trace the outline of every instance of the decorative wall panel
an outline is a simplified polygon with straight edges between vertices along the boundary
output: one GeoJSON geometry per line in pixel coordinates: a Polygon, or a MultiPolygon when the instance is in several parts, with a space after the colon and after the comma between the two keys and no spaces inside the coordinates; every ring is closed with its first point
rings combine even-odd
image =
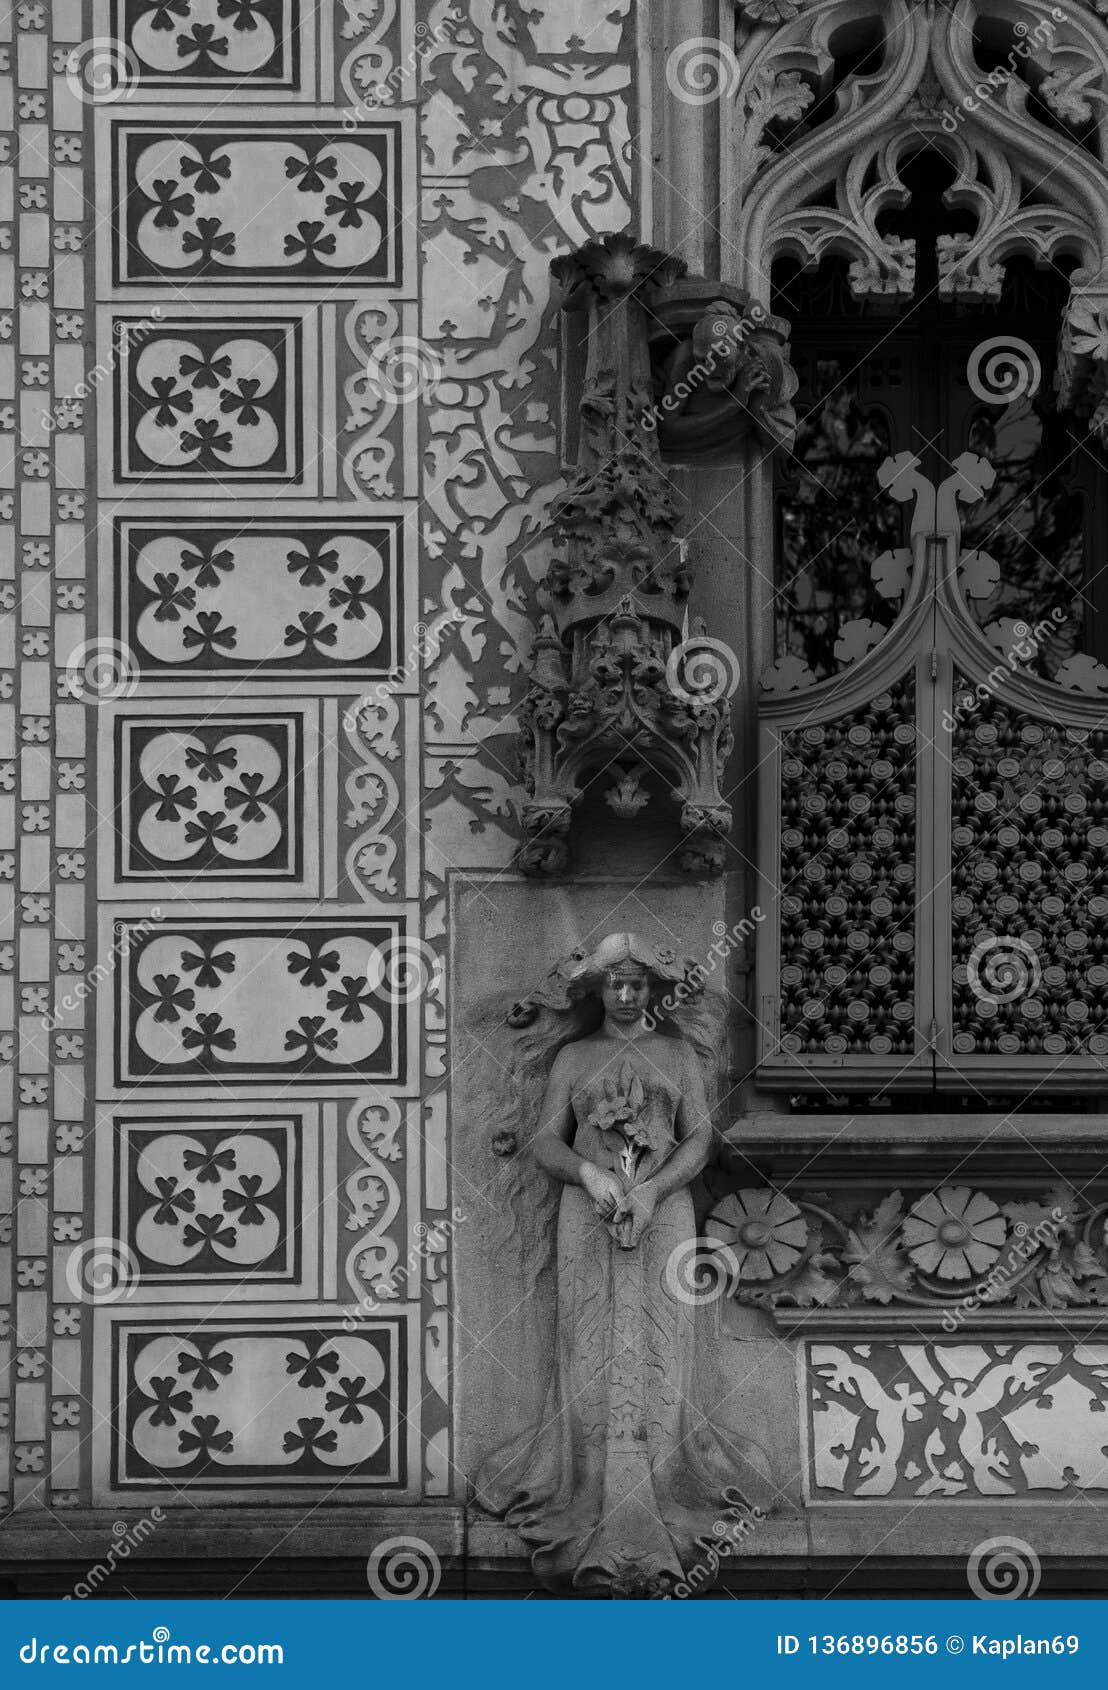
{"type": "Polygon", "coordinates": [[[808,1345],[804,1359],[804,1396],[809,1444],[809,1493],[812,1501],[931,1500],[980,1502],[986,1498],[1061,1495],[1108,1490],[1108,1436],[1104,1427],[1108,1394],[1108,1345],[1020,1341],[1008,1342],[933,1344],[849,1343],[808,1345]]]}
{"type": "Polygon", "coordinates": [[[169,1309],[156,1319],[105,1318],[103,1340],[112,1368],[114,1433],[109,1470],[97,1481],[119,1489],[156,1486],[170,1480],[176,1490],[207,1489],[253,1494],[264,1488],[333,1490],[336,1484],[402,1492],[408,1480],[409,1430],[403,1415],[411,1337],[406,1316],[395,1314],[345,1324],[321,1307],[278,1319],[244,1301],[233,1316],[213,1313],[197,1331],[188,1317],[169,1309]]]}
{"type": "Polygon", "coordinates": [[[1,1503],[54,1509],[209,1492],[226,1504],[287,1501],[292,1490],[391,1502],[459,1496],[450,1414],[450,1231],[485,1194],[455,1191],[448,1141],[444,910],[448,872],[509,864],[516,839],[513,696],[530,639],[531,586],[550,561],[545,519],[561,460],[548,300],[550,255],[626,224],[631,207],[631,0],[591,17],[587,7],[381,4],[115,0],[31,2],[0,18],[11,147],[0,164],[0,359],[0,897],[0,1195],[15,1211],[0,1239],[0,1421],[1,1503]]]}
{"type": "Polygon", "coordinates": [[[350,687],[390,678],[411,646],[414,590],[404,576],[403,533],[399,517],[344,516],[339,527],[333,517],[299,516],[285,524],[239,515],[232,524],[181,515],[173,523],[120,521],[115,528],[116,552],[107,571],[117,583],[115,638],[129,646],[142,679],[197,677],[227,680],[271,674],[287,678],[308,677],[309,689],[319,689],[325,678],[350,687]]]}

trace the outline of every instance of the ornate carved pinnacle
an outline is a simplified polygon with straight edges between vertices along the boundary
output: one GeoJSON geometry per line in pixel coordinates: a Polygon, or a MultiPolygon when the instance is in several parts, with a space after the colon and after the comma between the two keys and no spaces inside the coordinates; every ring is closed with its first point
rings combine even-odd
{"type": "Polygon", "coordinates": [[[526,873],[555,874],[567,871],[571,812],[596,769],[608,771],[608,802],[615,816],[630,820],[662,790],[680,806],[681,865],[697,875],[719,872],[731,819],[718,784],[731,742],[728,697],[682,681],[690,579],[677,535],[678,505],[661,460],[650,354],[650,324],[667,292],[684,274],[684,263],[622,234],[607,237],[555,261],[553,271],[565,288],[564,309],[588,311],[587,361],[580,401],[579,457],[551,514],[562,548],[542,586],[545,614],[532,658],[532,689],[521,710],[521,766],[527,794],[523,817],[527,837],[518,860],[526,873]]]}

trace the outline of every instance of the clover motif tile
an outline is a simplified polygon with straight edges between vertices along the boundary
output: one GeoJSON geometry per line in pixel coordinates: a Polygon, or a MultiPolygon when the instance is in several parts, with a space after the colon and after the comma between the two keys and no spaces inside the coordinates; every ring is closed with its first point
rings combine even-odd
{"type": "Polygon", "coordinates": [[[301,84],[304,26],[313,22],[311,5],[303,16],[300,0],[113,0],[111,35],[129,50],[132,73],[140,89],[165,85],[179,99],[192,88],[210,96],[213,90],[233,88],[238,100],[255,89],[295,91],[301,84]]]}
{"type": "Polygon", "coordinates": [[[99,1117],[96,1136],[97,1203],[106,1228],[118,1241],[128,1268],[127,1303],[165,1304],[185,1295],[201,1303],[220,1302],[234,1286],[253,1287],[253,1296],[278,1295],[284,1300],[312,1300],[335,1290],[337,1221],[327,1197],[337,1182],[335,1105],[285,1102],[280,1104],[196,1105],[188,1113],[171,1104],[149,1106],[123,1105],[99,1117]]]}
{"type": "Polygon", "coordinates": [[[397,984],[397,964],[407,951],[403,916],[343,921],[243,919],[135,921],[119,918],[110,943],[125,961],[116,971],[119,1024],[115,1085],[225,1086],[243,1080],[340,1086],[361,1079],[401,1081],[405,1076],[410,1008],[397,984]]]}
{"type": "Polygon", "coordinates": [[[298,823],[302,813],[303,747],[298,721],[222,721],[192,726],[183,721],[168,726],[121,720],[117,731],[125,741],[130,824],[127,835],[117,832],[121,874],[161,878],[187,867],[189,874],[246,872],[252,877],[299,873],[303,847],[298,823]]]}
{"type": "Polygon", "coordinates": [[[407,1425],[409,1321],[404,1312],[344,1322],[322,1308],[295,1319],[236,1310],[233,1316],[207,1317],[201,1327],[190,1318],[143,1320],[128,1316],[103,1323],[102,1342],[111,1348],[112,1418],[117,1430],[109,1469],[100,1480],[113,1490],[172,1483],[174,1487],[243,1490],[331,1487],[337,1482],[400,1491],[408,1481],[410,1429],[407,1425]]]}
{"type": "Polygon", "coordinates": [[[220,287],[330,287],[341,282],[399,290],[403,285],[398,187],[400,131],[396,120],[360,125],[190,123],[187,132],[164,122],[117,122],[113,128],[113,179],[115,186],[113,286],[220,287]]]}
{"type": "Polygon", "coordinates": [[[348,678],[361,689],[369,679],[388,677],[401,663],[402,627],[411,595],[404,582],[400,519],[333,518],[282,523],[244,517],[229,525],[182,517],[171,524],[124,521],[116,528],[117,602],[115,636],[129,647],[143,676],[253,679],[260,675],[348,678]]]}
{"type": "Polygon", "coordinates": [[[321,804],[337,780],[329,723],[337,707],[306,702],[297,708],[229,711],[198,699],[164,701],[158,709],[106,703],[100,720],[100,756],[113,775],[112,825],[99,829],[102,890],[106,896],[124,896],[144,888],[156,889],[162,898],[187,896],[191,902],[240,895],[279,894],[317,897],[336,883],[335,849],[325,849],[320,827],[321,804]]]}
{"type": "Polygon", "coordinates": [[[272,312],[232,317],[199,312],[178,318],[112,315],[110,325],[114,390],[118,414],[114,435],[105,436],[105,471],[111,463],[121,491],[138,482],[146,494],[165,486],[201,485],[213,497],[237,497],[245,489],[293,491],[319,480],[315,444],[315,334],[301,316],[272,312]]]}

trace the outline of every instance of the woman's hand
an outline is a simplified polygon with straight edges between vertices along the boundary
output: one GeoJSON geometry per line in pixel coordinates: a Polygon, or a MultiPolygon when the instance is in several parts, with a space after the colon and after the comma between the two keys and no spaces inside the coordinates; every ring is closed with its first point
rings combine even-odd
{"type": "Polygon", "coordinates": [[[610,1219],[619,1205],[624,1195],[623,1188],[613,1173],[583,1159],[580,1168],[580,1183],[592,1201],[595,1212],[603,1219],[610,1219]]]}
{"type": "Polygon", "coordinates": [[[648,1180],[623,1195],[612,1217],[615,1235],[622,1248],[630,1249],[636,1246],[654,1214],[659,1198],[656,1188],[648,1180]]]}

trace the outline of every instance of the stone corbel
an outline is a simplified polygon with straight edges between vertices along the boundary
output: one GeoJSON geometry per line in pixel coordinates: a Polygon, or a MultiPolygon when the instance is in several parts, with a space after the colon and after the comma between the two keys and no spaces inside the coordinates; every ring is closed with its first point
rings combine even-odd
{"type": "Polygon", "coordinates": [[[581,395],[578,460],[551,512],[560,550],[541,587],[544,615],[532,657],[530,692],[521,709],[520,760],[526,795],[519,865],[528,874],[555,875],[568,871],[570,819],[588,784],[602,771],[607,802],[616,817],[627,821],[660,797],[677,805],[684,839],[677,862],[693,875],[719,873],[732,817],[718,786],[731,743],[728,676],[720,674],[719,647],[687,637],[690,578],[676,534],[679,508],[660,458],[658,400],[650,364],[650,325],[684,272],[684,263],[620,233],[589,244],[553,263],[566,311],[587,313],[587,362],[581,395]]]}
{"type": "Polygon", "coordinates": [[[684,462],[725,460],[752,446],[765,450],[793,443],[797,417],[792,403],[798,384],[788,356],[789,324],[771,313],[743,289],[698,277],[684,277],[665,289],[655,304],[650,321],[650,357],[655,380],[656,427],[663,458],[684,462]]]}

